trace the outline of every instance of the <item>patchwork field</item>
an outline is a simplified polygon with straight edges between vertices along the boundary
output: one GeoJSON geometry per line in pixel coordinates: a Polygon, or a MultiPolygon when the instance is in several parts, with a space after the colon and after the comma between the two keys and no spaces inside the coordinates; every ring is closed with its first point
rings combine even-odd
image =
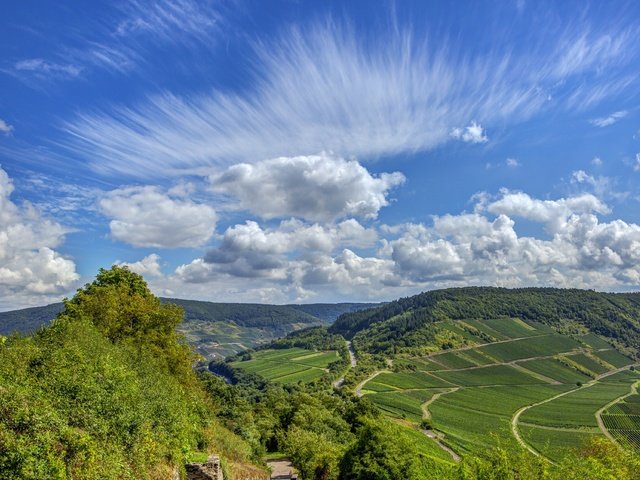
{"type": "MultiPolygon", "coordinates": [[[[463,331],[468,342],[475,338],[476,345],[438,352],[427,356],[394,359],[394,371],[380,373],[362,386],[362,393],[389,416],[418,424],[427,418],[442,442],[460,454],[483,451],[488,445],[500,445],[517,449],[519,445],[553,460],[561,458],[568,449],[578,448],[589,439],[606,435],[595,416],[606,406],[629,394],[631,386],[640,379],[638,373],[625,368],[634,362],[617,351],[601,337],[593,334],[572,337],[553,332],[549,327],[520,320],[501,319],[497,320],[469,320],[447,323],[446,329],[452,332],[463,331]]],[[[640,400],[637,395],[632,395],[609,407],[602,415],[602,421],[620,444],[631,447],[640,445],[640,400]]]]}
{"type": "Polygon", "coordinates": [[[291,349],[273,350],[269,349],[253,352],[250,360],[232,362],[231,366],[242,370],[248,373],[253,373],[275,382],[286,383],[309,382],[320,378],[325,372],[329,364],[339,359],[338,353],[334,351],[322,352],[316,352],[299,348],[289,348],[291,349]]]}

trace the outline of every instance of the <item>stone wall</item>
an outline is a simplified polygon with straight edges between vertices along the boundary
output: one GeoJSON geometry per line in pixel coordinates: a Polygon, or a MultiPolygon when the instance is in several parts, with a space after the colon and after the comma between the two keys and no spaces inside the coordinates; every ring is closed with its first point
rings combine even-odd
{"type": "Polygon", "coordinates": [[[205,463],[199,464],[194,463],[185,465],[187,476],[187,480],[224,480],[222,470],[220,464],[220,460],[218,456],[212,455],[205,463]]]}

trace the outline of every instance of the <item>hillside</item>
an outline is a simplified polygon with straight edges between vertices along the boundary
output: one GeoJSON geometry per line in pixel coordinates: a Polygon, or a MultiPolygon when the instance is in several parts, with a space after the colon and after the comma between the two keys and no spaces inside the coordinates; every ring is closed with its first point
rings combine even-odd
{"type": "Polygon", "coordinates": [[[330,331],[354,340],[354,345],[360,350],[373,353],[379,352],[410,351],[439,342],[438,347],[445,348],[464,342],[464,334],[454,330],[444,335],[439,322],[449,320],[488,320],[504,318],[514,318],[538,322],[562,332],[591,332],[607,338],[621,349],[633,354],[640,350],[640,293],[615,294],[573,289],[536,288],[512,289],[485,287],[467,287],[426,292],[415,296],[397,300],[373,309],[344,314],[330,327],[330,331]]]}
{"type": "MultiPolygon", "coordinates": [[[[161,298],[162,302],[180,305],[185,311],[185,320],[178,328],[201,355],[210,360],[219,357],[224,357],[271,341],[284,336],[293,331],[310,326],[331,324],[341,314],[375,306],[374,304],[341,303],[335,304],[282,305],[223,303],[167,298],[161,298]]],[[[46,306],[30,308],[0,313],[0,335],[8,335],[14,332],[28,334],[49,323],[63,308],[62,302],[46,306]]]]}

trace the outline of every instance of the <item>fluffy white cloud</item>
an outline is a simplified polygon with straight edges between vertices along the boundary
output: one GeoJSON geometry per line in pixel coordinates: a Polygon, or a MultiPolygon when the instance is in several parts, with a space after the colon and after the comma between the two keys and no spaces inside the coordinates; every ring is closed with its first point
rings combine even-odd
{"type": "Polygon", "coordinates": [[[640,153],[637,153],[635,157],[635,162],[633,166],[634,171],[636,171],[636,172],[640,171],[640,153]]]}
{"type": "Polygon", "coordinates": [[[215,191],[237,198],[239,208],[245,209],[264,218],[272,218],[293,216],[315,221],[326,221],[349,216],[364,218],[375,218],[382,207],[388,205],[387,197],[390,190],[404,182],[405,178],[400,172],[384,173],[378,176],[372,175],[355,160],[347,160],[327,153],[318,155],[291,157],[282,157],[251,164],[237,164],[209,178],[215,191]]]}
{"type": "Polygon", "coordinates": [[[117,265],[126,266],[132,271],[146,277],[157,277],[162,275],[160,263],[160,256],[154,253],[149,255],[138,261],[134,262],[116,262],[117,265]]]}
{"type": "Polygon", "coordinates": [[[455,139],[461,140],[465,142],[472,143],[485,143],[489,140],[482,126],[474,121],[470,123],[467,127],[463,128],[456,127],[452,130],[450,135],[455,139]]]}
{"type": "Polygon", "coordinates": [[[555,200],[541,200],[532,198],[527,193],[504,191],[502,197],[486,206],[487,211],[494,214],[502,214],[512,217],[518,217],[542,223],[549,232],[554,233],[562,229],[565,225],[569,217],[575,214],[582,214],[594,212],[602,214],[610,213],[608,206],[592,194],[582,194],[577,196],[555,200]]]}
{"type": "MultiPolygon", "coordinates": [[[[373,245],[378,237],[374,230],[365,228],[354,219],[349,219],[334,225],[305,224],[297,220],[284,221],[276,229],[264,229],[255,222],[251,221],[227,229],[219,246],[207,252],[204,258],[205,263],[216,265],[215,270],[233,275],[250,277],[267,276],[275,278],[284,278],[288,275],[287,270],[290,266],[289,262],[292,255],[298,254],[303,256],[308,254],[329,253],[342,246],[347,246],[365,248],[373,245]]],[[[202,271],[202,265],[197,264],[196,268],[198,272],[202,271]]]]}
{"type": "Polygon", "coordinates": [[[11,201],[10,197],[14,189],[12,181],[4,170],[0,168],[0,308],[13,307],[48,301],[67,291],[79,278],[72,260],[63,256],[55,250],[64,240],[64,234],[68,232],[64,227],[52,221],[42,217],[36,209],[28,203],[20,207],[11,201]]]}
{"type": "Polygon", "coordinates": [[[602,224],[595,213],[608,213],[607,207],[593,196],[585,195],[556,200],[537,200],[525,194],[505,192],[501,198],[489,204],[486,210],[497,215],[494,220],[481,213],[435,217],[432,228],[421,225],[408,225],[398,239],[390,241],[388,250],[395,263],[397,274],[418,283],[427,284],[447,280],[461,284],[483,284],[513,286],[541,285],[609,288],[622,285],[637,285],[640,255],[640,226],[617,220],[602,224]],[[548,239],[518,235],[513,217],[524,218],[543,225],[552,236],[548,239]]]}
{"type": "Polygon", "coordinates": [[[594,157],[591,161],[591,164],[596,167],[602,166],[603,164],[603,163],[602,159],[598,157],[594,157]]]}
{"type": "Polygon", "coordinates": [[[112,219],[109,224],[111,235],[114,239],[140,247],[174,248],[179,247],[194,247],[203,245],[212,237],[217,219],[217,215],[213,208],[207,205],[196,203],[190,200],[176,197],[164,192],[159,188],[152,185],[142,187],[127,187],[114,190],[105,195],[99,202],[100,209],[107,216],[112,219]]]}
{"type": "Polygon", "coordinates": [[[605,127],[613,124],[617,122],[626,116],[628,112],[626,111],[617,111],[605,117],[596,118],[591,120],[590,119],[590,123],[598,127],[605,127]]]}
{"type": "Polygon", "coordinates": [[[0,119],[0,132],[5,133],[3,134],[8,135],[12,133],[14,129],[14,127],[2,119],[0,119]]]}
{"type": "MultiPolygon", "coordinates": [[[[610,214],[609,206],[593,195],[585,193],[552,200],[540,200],[524,193],[504,190],[497,196],[482,194],[474,196],[475,208],[473,213],[435,216],[430,224],[406,224],[380,227],[378,231],[364,227],[354,219],[332,224],[310,224],[294,219],[269,227],[251,221],[228,228],[217,246],[203,257],[181,266],[172,274],[154,281],[175,292],[193,297],[195,292],[218,291],[218,299],[246,301],[245,291],[251,291],[262,301],[273,302],[390,299],[413,294],[426,289],[470,285],[579,287],[611,290],[637,288],[640,283],[640,226],[619,220],[601,221],[599,216],[610,214]],[[518,231],[518,219],[527,219],[527,236],[518,231]],[[372,245],[380,246],[373,254],[372,245]]],[[[589,182],[589,174],[576,172],[579,186],[589,182]]]]}

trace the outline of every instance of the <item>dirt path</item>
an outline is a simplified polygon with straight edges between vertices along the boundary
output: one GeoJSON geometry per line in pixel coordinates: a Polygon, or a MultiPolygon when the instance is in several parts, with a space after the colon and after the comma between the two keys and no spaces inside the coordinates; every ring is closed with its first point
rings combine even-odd
{"type": "Polygon", "coordinates": [[[266,460],[267,465],[271,470],[271,478],[277,478],[280,476],[284,476],[298,473],[288,458],[280,458],[282,459],[266,460]]]}
{"type": "Polygon", "coordinates": [[[459,463],[462,458],[455,452],[440,440],[444,439],[444,435],[440,433],[437,433],[431,430],[421,430],[427,437],[431,439],[443,450],[449,454],[452,458],[454,462],[459,463]]]}
{"type": "Polygon", "coordinates": [[[375,372],[364,380],[359,384],[356,386],[355,393],[358,397],[362,397],[362,389],[367,382],[368,382],[380,374],[385,373],[389,373],[389,370],[380,370],[375,372]]]}
{"type": "Polygon", "coordinates": [[[428,409],[428,407],[442,396],[447,394],[452,393],[460,389],[460,387],[454,387],[446,391],[440,392],[435,394],[427,401],[420,406],[422,410],[424,419],[431,419],[431,414],[428,409]]]}
{"type": "Polygon", "coordinates": [[[623,400],[628,397],[637,393],[638,382],[631,385],[630,392],[615,399],[604,406],[599,410],[595,414],[598,425],[600,429],[609,440],[614,443],[617,447],[621,449],[623,448],[615,438],[611,434],[606,427],[603,421],[601,416],[603,412],[613,405],[623,400]]]}

